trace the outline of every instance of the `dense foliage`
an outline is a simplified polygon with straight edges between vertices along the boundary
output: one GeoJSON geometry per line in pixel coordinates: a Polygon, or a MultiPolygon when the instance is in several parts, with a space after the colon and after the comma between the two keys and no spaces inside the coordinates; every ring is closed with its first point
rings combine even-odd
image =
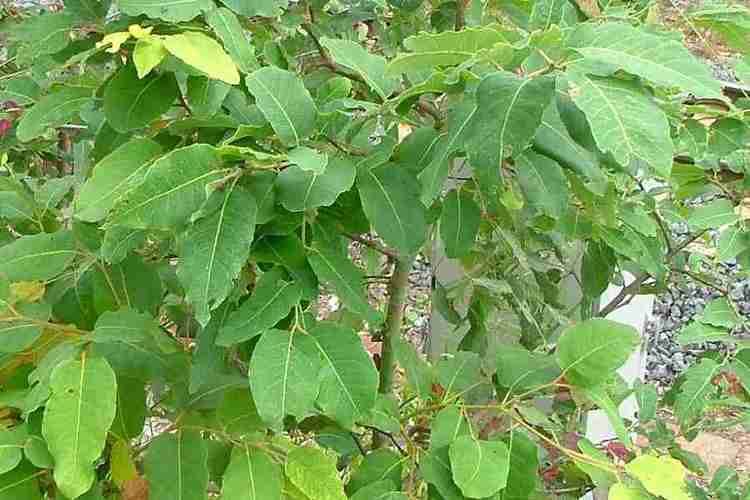
{"type": "MultiPolygon", "coordinates": [[[[0,420],[0,499],[267,500],[522,499],[581,496],[595,487],[608,488],[610,499],[735,499],[748,494],[731,467],[712,471],[677,443],[706,429],[746,422],[750,388],[750,351],[729,334],[741,321],[728,297],[717,298],[680,336],[682,342],[726,341],[729,349],[704,356],[662,397],[648,384],[628,387],[616,372],[641,342],[635,329],[604,318],[639,294],[657,292],[677,274],[711,282],[703,273],[712,263],[732,259],[750,265],[750,247],[743,196],[748,128],[744,113],[750,101],[728,99],[707,65],[692,55],[678,34],[663,29],[655,5],[639,0],[455,0],[179,0],[66,0],[64,10],[30,13],[4,7],[0,77],[0,420]],[[427,361],[402,334],[403,308],[414,256],[439,246],[468,270],[458,282],[436,284],[432,303],[454,330],[439,355],[427,361]],[[585,439],[585,414],[596,407],[606,412],[618,438],[601,446],[585,439]],[[628,396],[638,400],[638,421],[623,419],[617,407],[628,396]],[[368,285],[388,281],[388,305],[368,299],[368,285]],[[318,308],[321,294],[335,293],[343,307],[331,313],[318,308]],[[598,299],[609,284],[628,284],[607,304],[598,299]],[[374,359],[363,346],[361,331],[381,346],[374,359]],[[673,225],[689,229],[686,237],[674,237],[673,225]]],[[[690,25],[709,27],[740,55],[750,44],[750,12],[738,6],[712,5],[690,14],[690,25]]],[[[738,75],[750,74],[748,62],[738,61],[738,75]]]]}

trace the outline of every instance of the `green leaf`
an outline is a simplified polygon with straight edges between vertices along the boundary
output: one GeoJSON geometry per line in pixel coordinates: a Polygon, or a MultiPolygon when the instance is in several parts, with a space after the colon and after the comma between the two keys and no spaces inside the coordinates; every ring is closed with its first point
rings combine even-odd
{"type": "Polygon", "coordinates": [[[225,433],[232,436],[243,437],[253,433],[265,431],[266,427],[262,421],[255,404],[247,387],[243,387],[226,391],[217,412],[217,419],[222,426],[225,433]]]}
{"type": "Polygon", "coordinates": [[[222,3],[231,9],[240,16],[255,17],[255,16],[274,17],[280,15],[281,9],[285,9],[289,4],[289,0],[221,0],[222,3]]]}
{"type": "Polygon", "coordinates": [[[279,268],[275,268],[263,275],[258,281],[254,291],[250,298],[244,302],[240,308],[232,312],[220,332],[216,341],[217,345],[227,346],[248,340],[270,329],[289,314],[291,310],[300,300],[301,290],[299,285],[282,279],[282,272],[279,268]]]}
{"type": "Polygon", "coordinates": [[[246,499],[251,500],[281,500],[283,481],[281,469],[262,451],[246,444],[233,447],[231,460],[224,474],[222,484],[222,500],[246,499]]]}
{"type": "Polygon", "coordinates": [[[676,87],[703,97],[722,97],[721,85],[713,76],[707,65],[697,60],[688,50],[682,42],[670,37],[626,24],[613,22],[599,25],[583,25],[578,34],[579,42],[575,48],[588,62],[621,69],[666,87],[676,87]]]}
{"type": "Polygon", "coordinates": [[[658,394],[654,385],[644,383],[640,380],[636,380],[634,387],[634,393],[636,401],[638,405],[638,419],[642,422],[648,422],[655,418],[657,409],[658,394]]]}
{"type": "Polygon", "coordinates": [[[733,203],[726,199],[716,199],[704,205],[699,206],[693,210],[687,220],[687,222],[691,229],[698,231],[718,228],[724,225],[733,224],[739,219],[737,214],[735,213],[733,203]]]}
{"type": "Polygon", "coordinates": [[[742,53],[746,53],[750,48],[750,43],[747,38],[750,34],[750,11],[744,6],[740,4],[726,4],[718,3],[702,5],[689,13],[689,19],[697,26],[710,29],[711,33],[718,36],[730,47],[742,53]]]}
{"type": "Polygon", "coordinates": [[[193,116],[200,118],[209,118],[215,115],[220,109],[231,87],[227,84],[221,81],[198,76],[189,76],[187,82],[187,99],[193,116]]]}
{"type": "Polygon", "coordinates": [[[747,232],[738,227],[727,227],[722,233],[717,244],[717,258],[721,261],[727,261],[735,258],[743,252],[750,248],[750,237],[747,232]]]}
{"type": "Polygon", "coordinates": [[[355,166],[345,157],[332,157],[327,166],[321,173],[305,170],[296,165],[284,169],[276,178],[276,195],[279,202],[288,210],[294,212],[301,212],[320,207],[332,205],[341,193],[349,190],[353,185],[356,175],[355,166]]]}
{"type": "Polygon", "coordinates": [[[188,31],[177,35],[163,36],[162,40],[167,51],[177,58],[213,79],[221,80],[231,85],[236,85],[240,83],[240,77],[237,67],[230,56],[225,52],[223,48],[216,40],[201,33],[193,31],[188,31]]]}
{"type": "Polygon", "coordinates": [[[42,98],[33,106],[23,114],[16,131],[17,138],[23,142],[28,142],[44,134],[47,130],[64,124],[78,115],[81,109],[92,101],[92,89],[81,87],[63,87],[63,88],[42,98]]]}
{"type": "Polygon", "coordinates": [[[419,185],[413,174],[393,163],[386,163],[380,166],[372,168],[360,168],[357,175],[357,186],[365,214],[375,230],[387,244],[394,247],[405,256],[417,252],[425,241],[427,228],[424,206],[415,201],[419,199],[420,193],[419,185]]]}
{"type": "Polygon", "coordinates": [[[299,145],[301,140],[311,135],[315,128],[317,111],[314,101],[301,80],[296,74],[274,67],[263,67],[247,76],[246,83],[249,91],[255,97],[258,107],[275,131],[279,138],[285,145],[292,146],[299,145]]]}
{"type": "Polygon", "coordinates": [[[0,248],[0,274],[12,282],[44,280],[49,280],[56,277],[66,269],[76,256],[76,251],[74,237],[72,232],[63,230],[55,233],[47,233],[28,236],[24,236],[0,248]]]}
{"type": "Polygon", "coordinates": [[[687,500],[691,499],[686,490],[685,483],[686,471],[680,461],[668,456],[656,456],[643,454],[624,466],[627,473],[638,479],[649,492],[666,500],[687,500]]]}
{"type": "Polygon", "coordinates": [[[153,440],[148,446],[144,460],[145,475],[149,482],[149,500],[207,500],[208,472],[207,464],[208,456],[205,442],[198,432],[190,431],[179,431],[174,434],[162,434],[153,440]]]}
{"type": "Polygon", "coordinates": [[[432,385],[434,378],[434,374],[431,366],[425,361],[411,344],[398,336],[392,340],[394,355],[401,368],[405,371],[407,385],[422,399],[428,400],[432,393],[432,385]]]}
{"type": "Polygon", "coordinates": [[[210,10],[213,5],[209,0],[118,0],[118,5],[123,12],[131,16],[137,16],[143,14],[152,18],[159,18],[171,22],[177,22],[188,21],[198,16],[204,11],[210,10]]]}
{"type": "Polygon", "coordinates": [[[110,430],[111,434],[124,441],[137,438],[142,434],[148,411],[146,389],[144,381],[133,378],[120,376],[118,377],[117,398],[117,408],[116,415],[110,430]]]}
{"type": "Polygon", "coordinates": [[[370,484],[384,480],[389,480],[392,484],[396,486],[395,490],[399,490],[401,483],[403,458],[394,451],[387,449],[376,449],[366,455],[364,459],[361,463],[352,473],[351,478],[346,486],[346,492],[351,496],[366,486],[370,484]]]}
{"type": "Polygon", "coordinates": [[[318,395],[318,372],[320,368],[316,347],[310,337],[297,333],[284,330],[270,330],[263,335],[254,350],[249,369],[250,385],[259,414],[272,428],[281,428],[286,415],[292,415],[301,419],[312,412],[318,395]]]}
{"type": "Polygon", "coordinates": [[[420,471],[426,482],[432,485],[445,500],[464,500],[465,498],[461,491],[453,481],[450,463],[449,452],[449,447],[446,446],[441,448],[432,450],[421,459],[420,466],[420,471]]]}
{"type": "Polygon", "coordinates": [[[345,500],[346,496],[336,466],[336,458],[325,453],[319,449],[308,447],[296,447],[289,452],[285,468],[286,475],[294,486],[311,499],[322,500],[345,500]]]}
{"type": "Polygon", "coordinates": [[[38,479],[46,473],[46,471],[36,469],[24,461],[20,466],[7,473],[0,475],[0,500],[41,500],[42,496],[39,488],[38,479]]]}
{"type": "Polygon", "coordinates": [[[619,367],[623,365],[640,341],[638,333],[633,327],[603,319],[591,319],[568,328],[562,333],[557,346],[557,358],[564,375],[569,382],[582,387],[593,387],[603,382],[613,374],[619,367]]]}
{"type": "Polygon", "coordinates": [[[568,88],[573,101],[585,114],[597,145],[604,152],[609,152],[618,163],[626,167],[636,160],[641,160],[650,166],[656,174],[666,177],[670,176],[673,154],[673,145],[670,136],[670,130],[666,115],[648,95],[644,93],[638,84],[630,81],[586,75],[581,72],[573,71],[567,74],[568,88]],[[643,116],[648,116],[649,120],[644,120],[643,116]]]}
{"type": "Polygon", "coordinates": [[[610,487],[608,495],[608,500],[649,500],[651,497],[638,488],[633,487],[629,487],[624,483],[618,482],[610,487]]]}
{"type": "Polygon", "coordinates": [[[196,319],[204,327],[211,317],[211,311],[220,305],[233,289],[243,267],[248,259],[255,230],[256,203],[254,198],[244,189],[233,184],[224,190],[214,192],[206,204],[213,209],[203,211],[205,215],[194,223],[181,239],[180,260],[177,270],[177,274],[185,290],[186,297],[193,307],[196,319]]]}
{"type": "Polygon", "coordinates": [[[153,163],[143,181],[125,194],[115,205],[110,216],[109,223],[113,226],[117,225],[145,229],[173,229],[186,223],[189,217],[201,207],[206,199],[208,186],[223,177],[228,171],[223,169],[214,147],[204,144],[196,144],[173,150],[153,163]]]}
{"type": "Polygon", "coordinates": [[[244,73],[249,73],[258,68],[258,63],[256,58],[255,49],[236,15],[231,11],[222,7],[211,10],[206,16],[206,21],[223,43],[224,47],[237,65],[240,70],[244,73]]]}
{"type": "Polygon", "coordinates": [[[542,213],[558,220],[569,209],[569,196],[567,180],[562,169],[558,163],[549,158],[527,150],[516,158],[517,178],[529,206],[542,213]]]}
{"type": "Polygon", "coordinates": [[[491,169],[500,164],[503,158],[517,156],[529,145],[541,123],[544,112],[554,97],[555,87],[555,79],[547,76],[532,78],[521,78],[511,73],[501,71],[488,74],[482,79],[476,92],[477,109],[469,142],[470,162],[477,168],[491,169]]]}
{"type": "Polygon", "coordinates": [[[489,49],[499,44],[507,44],[508,42],[504,35],[498,30],[488,27],[474,27],[456,31],[446,31],[439,33],[423,33],[409,37],[404,40],[404,47],[412,52],[407,54],[400,54],[388,64],[386,71],[389,74],[395,74],[427,71],[440,66],[453,66],[462,64],[477,56],[482,50],[489,49]]]}
{"type": "Polygon", "coordinates": [[[481,360],[475,352],[460,351],[450,355],[445,355],[437,362],[436,367],[438,381],[442,386],[446,394],[464,396],[466,392],[475,387],[481,380],[481,360]]]}
{"type": "Polygon", "coordinates": [[[364,273],[336,248],[332,248],[322,241],[316,241],[310,252],[308,260],[315,273],[321,282],[329,285],[348,309],[366,320],[374,327],[382,322],[382,316],[369,303],[364,285],[365,281],[364,273]]]}
{"type": "Polygon", "coordinates": [[[168,111],[179,95],[179,89],[173,73],[151,74],[140,80],[134,65],[126,65],[119,70],[109,82],[104,92],[104,98],[103,109],[108,122],[117,132],[126,132],[145,127],[168,111]]]}
{"type": "Polygon", "coordinates": [[[66,10],[53,13],[45,12],[40,15],[29,16],[21,23],[12,27],[8,26],[4,30],[9,32],[11,39],[22,44],[20,52],[21,57],[30,59],[53,54],[66,48],[71,42],[71,31],[77,22],[76,17],[66,10]]]}
{"type": "Polygon", "coordinates": [[[552,382],[561,374],[554,357],[540,353],[531,352],[521,347],[504,346],[497,352],[497,370],[495,376],[499,385],[506,388],[513,393],[524,392],[541,387],[552,382]]]}
{"type": "Polygon", "coordinates": [[[399,86],[399,79],[386,75],[386,66],[387,62],[385,58],[371,53],[359,44],[353,41],[322,37],[319,42],[327,50],[335,63],[351,70],[360,75],[372,90],[383,100],[387,99],[399,86]]]}
{"type": "Polygon", "coordinates": [[[133,53],[133,61],[137,74],[138,78],[142,79],[147,75],[167,57],[168,53],[161,38],[149,36],[139,39],[136,43],[133,53]]]}
{"type": "Polygon", "coordinates": [[[498,500],[508,500],[529,498],[537,487],[538,480],[537,471],[539,467],[538,448],[535,442],[521,432],[512,430],[506,444],[509,448],[509,471],[506,486],[498,495],[498,500]]]}
{"type": "Polygon", "coordinates": [[[299,285],[302,291],[302,298],[307,300],[318,296],[319,286],[317,279],[306,258],[306,249],[299,238],[293,234],[284,236],[266,236],[254,245],[251,257],[260,262],[272,262],[281,265],[299,285]]]}
{"type": "Polygon", "coordinates": [[[439,411],[432,422],[430,438],[430,450],[436,450],[449,446],[458,438],[464,436],[471,436],[471,428],[460,407],[454,405],[443,408],[439,411]]]}
{"type": "Polygon", "coordinates": [[[677,342],[682,345],[697,343],[719,341],[731,341],[732,338],[727,330],[702,323],[699,321],[694,321],[681,329],[677,337],[677,342]]]}
{"type": "Polygon", "coordinates": [[[440,219],[440,232],[445,248],[446,255],[451,258],[459,258],[468,254],[474,246],[476,236],[479,229],[481,214],[480,208],[471,195],[465,191],[452,190],[445,198],[440,219]]]}
{"type": "Polygon", "coordinates": [[[619,412],[618,406],[613,400],[609,393],[608,395],[606,384],[583,389],[583,393],[606,414],[611,426],[620,442],[629,448],[632,448],[633,444],[622,417],[619,412]]]}
{"type": "Polygon", "coordinates": [[[722,297],[713,300],[707,304],[702,314],[698,319],[700,322],[717,327],[722,327],[731,329],[740,324],[742,320],[737,313],[734,307],[727,298],[722,297]]]}
{"type": "Polygon", "coordinates": [[[96,222],[105,218],[118,199],[128,190],[139,183],[145,175],[146,170],[153,160],[163,152],[161,146],[152,140],[144,138],[136,138],[120,146],[94,166],[90,179],[82,186],[76,201],[76,217],[87,222],[96,222]]]}
{"type": "Polygon", "coordinates": [[[509,470],[509,450],[504,443],[497,441],[484,441],[475,439],[470,436],[460,436],[450,446],[450,457],[453,479],[465,496],[472,498],[485,498],[493,495],[506,486],[509,470]]]}
{"type": "Polygon", "coordinates": [[[0,476],[9,472],[16,468],[22,462],[24,446],[28,433],[25,426],[21,425],[13,428],[0,430],[0,476]]]}
{"type": "Polygon", "coordinates": [[[692,366],[684,373],[685,379],[679,388],[679,392],[675,401],[674,408],[675,415],[681,427],[685,428],[701,415],[707,404],[709,399],[716,394],[717,388],[712,382],[723,366],[708,358],[703,358],[699,363],[692,366]]]}
{"type": "Polygon", "coordinates": [[[99,458],[104,448],[107,433],[115,417],[117,386],[115,375],[107,361],[101,358],[88,358],[84,352],[79,359],[66,361],[58,365],[53,372],[50,381],[51,394],[44,411],[42,432],[55,461],[54,480],[61,492],[71,498],[77,498],[91,488],[95,478],[94,462],[99,458]]]}
{"type": "Polygon", "coordinates": [[[288,159],[291,164],[296,165],[305,172],[309,171],[319,175],[324,172],[328,163],[328,154],[305,146],[300,146],[293,149],[288,152],[288,159]]]}
{"type": "Polygon", "coordinates": [[[373,499],[382,500],[409,500],[405,493],[395,491],[395,486],[392,481],[386,480],[385,480],[372,483],[358,490],[351,498],[351,500],[369,500],[373,499]]]}
{"type": "Polygon", "coordinates": [[[365,350],[359,336],[351,329],[323,322],[311,329],[310,334],[315,342],[322,360],[323,366],[320,376],[320,391],[317,402],[324,414],[328,416],[347,429],[351,429],[356,421],[365,417],[375,405],[378,382],[378,373],[370,357],[365,350]]]}
{"type": "Polygon", "coordinates": [[[48,303],[30,303],[28,304],[16,304],[15,308],[20,317],[14,321],[9,318],[4,318],[0,325],[0,335],[4,336],[4,341],[0,347],[0,352],[9,353],[20,353],[33,345],[42,334],[42,327],[39,322],[47,322],[51,315],[51,309],[48,303]]]}

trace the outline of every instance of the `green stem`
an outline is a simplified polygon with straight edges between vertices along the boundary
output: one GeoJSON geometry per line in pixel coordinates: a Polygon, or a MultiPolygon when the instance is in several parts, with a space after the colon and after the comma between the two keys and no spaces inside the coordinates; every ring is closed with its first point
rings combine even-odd
{"type": "MultiPolygon", "coordinates": [[[[397,258],[394,270],[389,283],[389,300],[386,320],[381,333],[382,337],[382,342],[379,377],[379,394],[390,395],[393,391],[393,382],[395,370],[395,359],[393,351],[393,340],[400,335],[403,320],[405,303],[407,296],[409,282],[408,277],[416,256],[397,258]]],[[[382,447],[386,441],[385,436],[375,432],[373,443],[375,448],[382,447]]]]}

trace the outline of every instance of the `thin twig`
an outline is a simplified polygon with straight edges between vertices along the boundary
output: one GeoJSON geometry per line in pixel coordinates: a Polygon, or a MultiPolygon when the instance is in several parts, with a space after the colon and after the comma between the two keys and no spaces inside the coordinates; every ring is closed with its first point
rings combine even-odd
{"type": "Polygon", "coordinates": [[[341,233],[346,237],[353,241],[360,243],[381,253],[392,258],[397,258],[398,254],[393,250],[382,245],[375,241],[369,240],[361,236],[346,232],[341,233]]]}

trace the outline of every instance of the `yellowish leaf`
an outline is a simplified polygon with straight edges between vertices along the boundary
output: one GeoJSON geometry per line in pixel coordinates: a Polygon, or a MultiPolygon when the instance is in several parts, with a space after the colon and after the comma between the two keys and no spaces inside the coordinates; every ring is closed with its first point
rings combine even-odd
{"type": "Polygon", "coordinates": [[[211,78],[220,80],[233,85],[239,84],[240,76],[237,67],[231,58],[217,41],[201,33],[195,32],[186,32],[180,34],[161,37],[167,51],[182,61],[204,73],[211,78]]]}
{"type": "Polygon", "coordinates": [[[627,464],[626,469],[627,473],[639,480],[650,493],[668,500],[692,500],[687,492],[685,482],[686,471],[681,462],[669,456],[641,455],[627,464]]]}
{"type": "Polygon", "coordinates": [[[105,47],[109,45],[111,46],[105,51],[113,54],[119,52],[121,45],[129,39],[131,35],[129,32],[126,31],[113,33],[107,35],[99,42],[97,42],[96,47],[98,48],[105,47]]]}

